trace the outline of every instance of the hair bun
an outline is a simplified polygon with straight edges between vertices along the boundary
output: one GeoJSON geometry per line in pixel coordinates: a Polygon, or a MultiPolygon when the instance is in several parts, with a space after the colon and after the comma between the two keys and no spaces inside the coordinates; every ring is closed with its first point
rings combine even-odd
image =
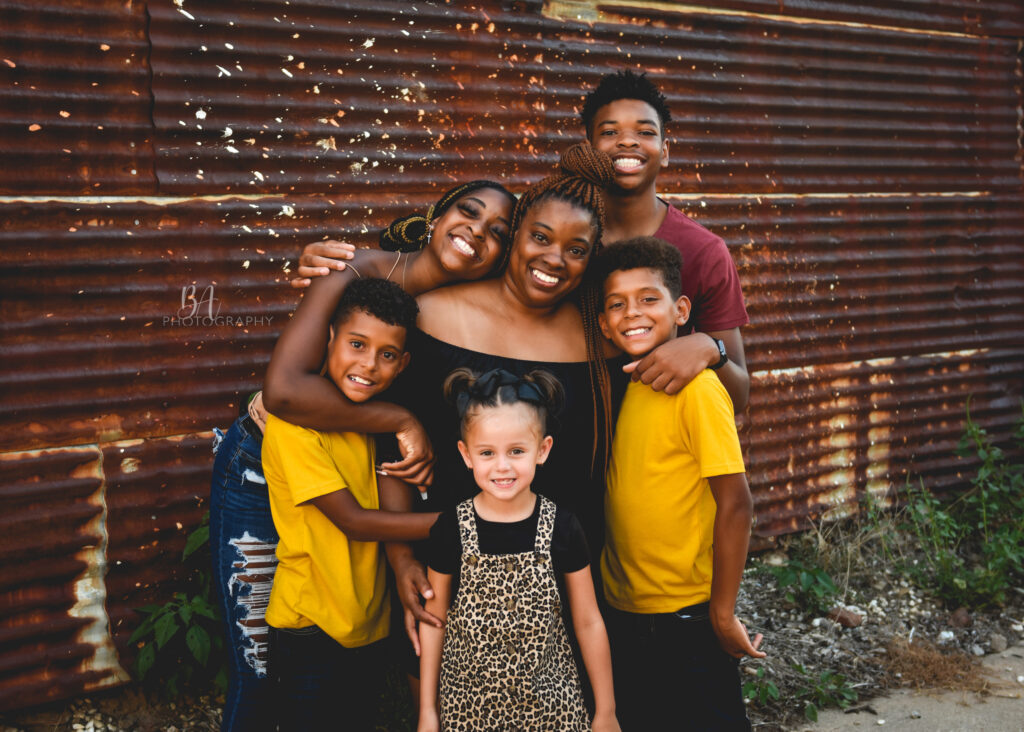
{"type": "Polygon", "coordinates": [[[606,187],[614,180],[615,172],[613,162],[607,154],[596,149],[588,143],[578,143],[563,151],[560,157],[560,168],[567,175],[579,177],[597,186],[606,187]]]}
{"type": "Polygon", "coordinates": [[[417,251],[423,247],[429,236],[429,223],[427,218],[420,214],[413,214],[392,221],[379,235],[379,245],[382,250],[408,252],[417,251]]]}

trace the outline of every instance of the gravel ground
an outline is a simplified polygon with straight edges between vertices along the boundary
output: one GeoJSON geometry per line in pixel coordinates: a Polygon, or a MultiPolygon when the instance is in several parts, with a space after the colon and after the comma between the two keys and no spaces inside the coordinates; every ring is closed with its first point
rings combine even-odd
{"type": "MultiPolygon", "coordinates": [[[[1024,640],[1024,588],[1012,592],[1008,606],[984,612],[945,607],[895,569],[891,553],[876,551],[877,535],[888,527],[846,527],[783,540],[778,549],[750,560],[738,605],[738,614],[752,632],[763,632],[766,660],[744,660],[741,675],[753,697],[748,708],[754,728],[760,731],[805,729],[807,701],[823,709],[842,699],[851,710],[868,707],[870,698],[900,687],[950,689],[987,693],[989,685],[977,659],[1012,648],[1024,640]],[[821,615],[793,604],[779,586],[769,567],[785,565],[792,556],[816,556],[834,579],[840,591],[821,615]]],[[[220,700],[211,695],[171,703],[148,697],[133,688],[124,688],[61,704],[0,716],[0,732],[37,732],[63,730],[145,732],[179,732],[219,729],[220,700]]],[[[402,732],[409,727],[409,699],[394,679],[384,703],[389,721],[385,732],[402,732]]]]}

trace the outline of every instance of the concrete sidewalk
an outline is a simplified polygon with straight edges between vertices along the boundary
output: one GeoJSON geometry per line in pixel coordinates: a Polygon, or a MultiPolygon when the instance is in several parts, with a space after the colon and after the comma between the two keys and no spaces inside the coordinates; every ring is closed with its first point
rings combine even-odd
{"type": "Polygon", "coordinates": [[[799,725],[793,729],[811,732],[844,732],[877,729],[911,732],[1024,732],[1024,642],[997,654],[986,656],[982,661],[991,679],[991,693],[983,698],[969,692],[955,692],[936,690],[917,692],[906,690],[897,691],[886,697],[875,698],[857,707],[868,707],[876,713],[866,710],[848,714],[838,710],[821,711],[818,723],[799,725]]]}

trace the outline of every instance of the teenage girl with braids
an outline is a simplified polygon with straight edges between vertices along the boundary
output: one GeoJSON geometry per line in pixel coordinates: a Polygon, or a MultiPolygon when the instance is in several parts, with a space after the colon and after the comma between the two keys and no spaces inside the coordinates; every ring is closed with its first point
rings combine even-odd
{"type": "MultiPolygon", "coordinates": [[[[506,248],[513,197],[499,183],[478,180],[449,190],[424,216],[410,216],[393,222],[380,236],[381,250],[357,250],[345,269],[320,278],[308,289],[294,317],[279,339],[267,373],[265,400],[270,410],[292,421],[289,399],[277,397],[281,380],[293,382],[314,400],[330,399],[343,430],[368,433],[395,432],[411,459],[387,466],[393,473],[416,484],[429,483],[429,442],[407,408],[375,400],[358,405],[347,400],[330,380],[318,377],[326,350],[329,318],[348,283],[361,276],[388,279],[415,295],[456,280],[479,278],[492,271],[506,248]],[[317,328],[311,328],[305,313],[329,308],[317,328]],[[297,362],[282,357],[291,351],[301,354],[297,362]]],[[[274,716],[265,708],[268,701],[265,654],[267,631],[263,616],[276,564],[274,552],[278,537],[271,516],[261,457],[263,411],[257,398],[224,436],[217,449],[211,486],[210,535],[215,591],[221,604],[229,653],[230,678],[222,724],[222,730],[262,730],[274,716]]],[[[330,429],[313,415],[301,424],[316,429],[330,429]]]]}
{"type": "Polygon", "coordinates": [[[586,541],[576,517],[531,490],[535,472],[551,455],[553,440],[547,429],[548,415],[556,413],[563,393],[558,380],[542,369],[517,376],[499,368],[480,375],[468,369],[457,369],[446,380],[443,393],[455,406],[462,434],[457,447],[480,492],[440,515],[430,532],[428,547],[429,577],[436,592],[427,609],[447,620],[443,630],[424,623],[421,627],[421,690],[418,732],[500,730],[585,732],[590,729],[577,671],[562,618],[559,580],[563,580],[573,624],[595,699],[594,730],[617,732],[609,646],[594,590],[586,541]]]}

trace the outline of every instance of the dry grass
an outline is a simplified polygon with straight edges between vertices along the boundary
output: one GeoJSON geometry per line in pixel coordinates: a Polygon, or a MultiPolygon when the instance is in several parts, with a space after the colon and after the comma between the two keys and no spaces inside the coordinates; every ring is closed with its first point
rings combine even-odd
{"type": "Polygon", "coordinates": [[[888,644],[883,665],[897,683],[919,690],[934,689],[965,691],[986,694],[990,689],[990,682],[979,660],[959,650],[942,649],[925,640],[918,640],[911,643],[901,638],[895,638],[888,644]]]}

